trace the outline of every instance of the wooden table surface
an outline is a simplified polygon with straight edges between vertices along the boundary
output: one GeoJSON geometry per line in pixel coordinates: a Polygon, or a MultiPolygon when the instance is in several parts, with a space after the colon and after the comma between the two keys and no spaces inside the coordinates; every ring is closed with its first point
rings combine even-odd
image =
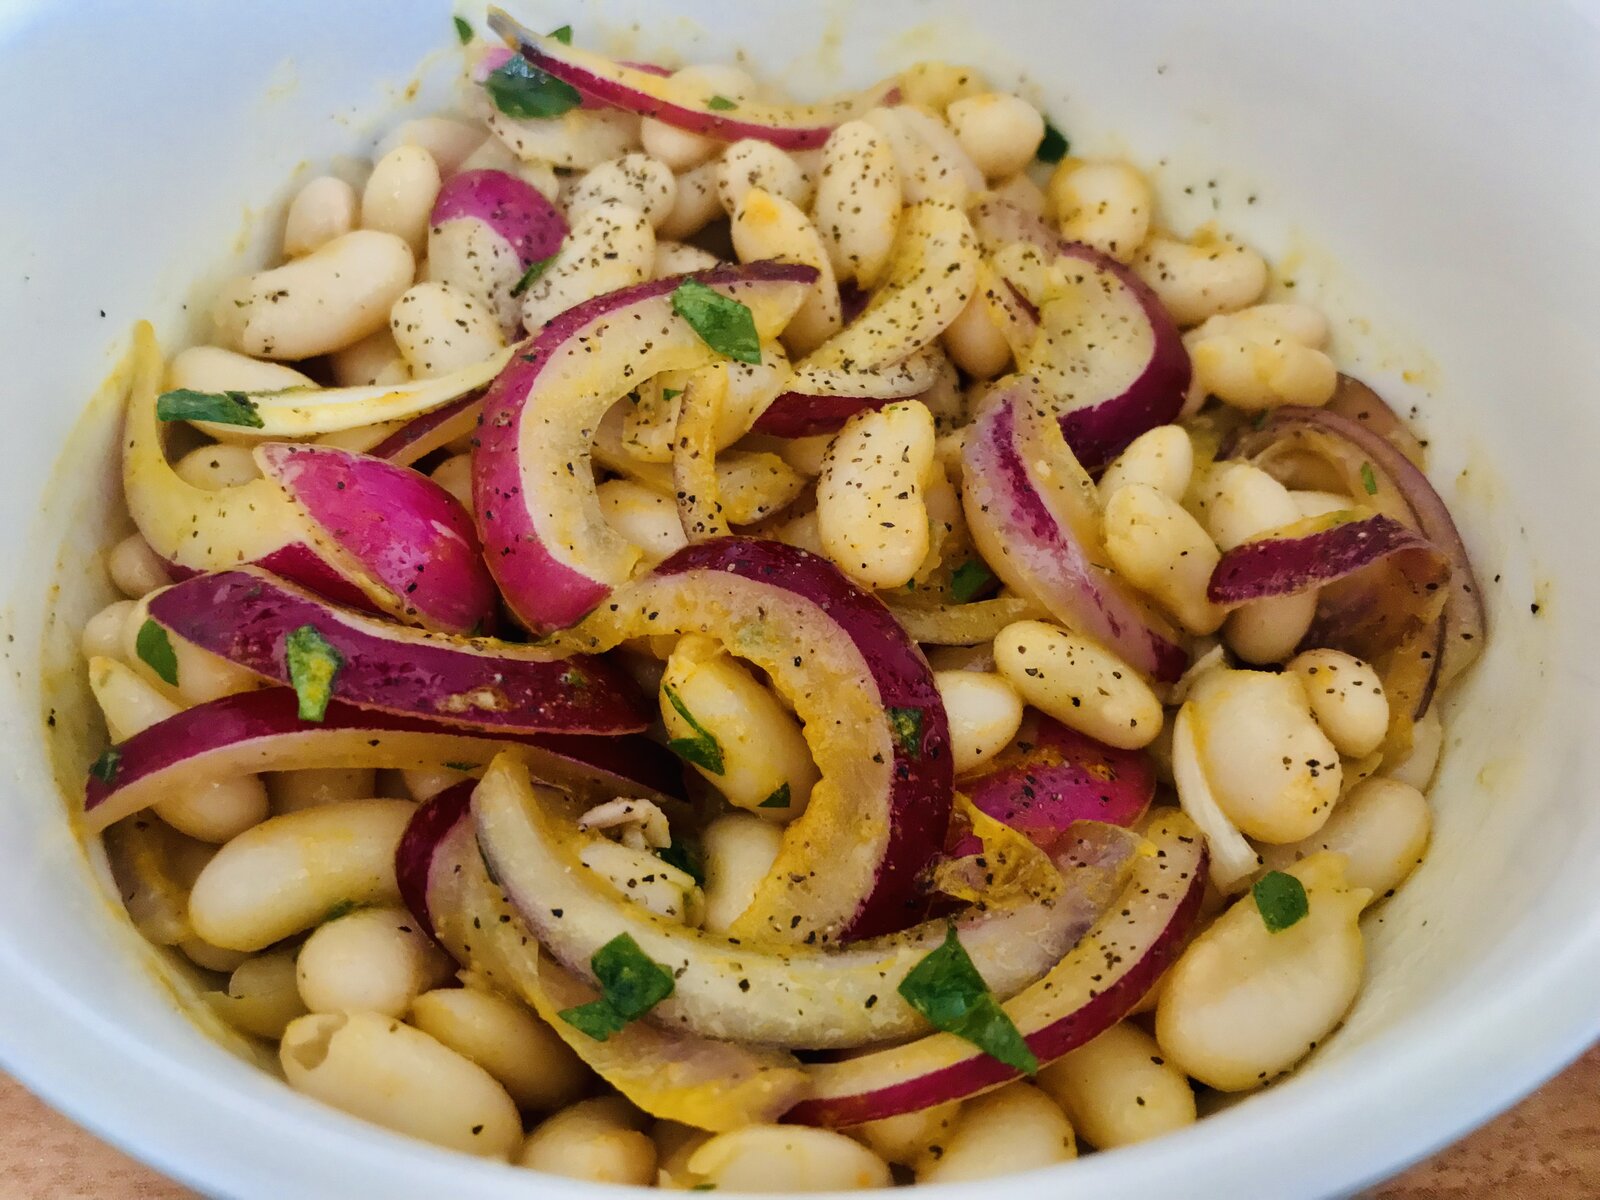
{"type": "MultiPolygon", "coordinates": [[[[1521,1105],[1450,1149],[1368,1194],[1367,1200],[1589,1200],[1600,1195],[1600,1051],[1600,1046],[1521,1105]]],[[[0,1200],[193,1200],[194,1194],[109,1147],[41,1103],[17,1084],[0,1076],[0,1200]]]]}

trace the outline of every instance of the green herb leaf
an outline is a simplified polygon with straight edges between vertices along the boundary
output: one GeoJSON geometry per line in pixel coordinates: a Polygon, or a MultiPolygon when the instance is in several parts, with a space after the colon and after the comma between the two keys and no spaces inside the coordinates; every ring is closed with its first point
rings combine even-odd
{"type": "Polygon", "coordinates": [[[564,685],[576,689],[586,689],[589,685],[589,678],[576,668],[569,668],[561,675],[561,681],[564,685]]]}
{"type": "Polygon", "coordinates": [[[718,1184],[711,1182],[694,1184],[689,1190],[698,1191],[706,1191],[717,1190],[718,1184]]]}
{"type": "Polygon", "coordinates": [[[467,45],[472,41],[474,34],[473,28],[467,20],[457,14],[453,19],[456,32],[459,42],[463,45],[467,45]]]}
{"type": "Polygon", "coordinates": [[[1059,163],[1067,154],[1070,148],[1068,138],[1058,129],[1047,121],[1044,134],[1035,155],[1040,161],[1051,164],[1059,163]]]}
{"type": "Polygon", "coordinates": [[[979,559],[972,559],[964,563],[952,574],[950,585],[951,593],[956,602],[963,604],[971,602],[986,591],[997,582],[996,575],[979,559]]]}
{"type": "Polygon", "coordinates": [[[758,807],[764,809],[788,809],[791,805],[791,792],[789,783],[785,782],[759,803],[758,807]]]}
{"type": "Polygon", "coordinates": [[[465,773],[480,768],[482,763],[459,761],[448,761],[443,764],[447,769],[465,773]]]}
{"type": "Polygon", "coordinates": [[[595,1040],[604,1041],[673,993],[674,983],[671,972],[647,957],[631,936],[623,933],[597,950],[590,960],[591,969],[600,985],[602,994],[599,1000],[561,1011],[558,1016],[595,1040]]]}
{"type": "Polygon", "coordinates": [[[670,388],[664,387],[662,390],[662,396],[663,400],[668,402],[682,395],[682,389],[670,388]]]}
{"type": "Polygon", "coordinates": [[[1308,915],[1309,903],[1303,884],[1296,877],[1280,871],[1270,871],[1252,886],[1252,894],[1264,924],[1270,932],[1275,933],[1289,928],[1308,915]]]}
{"type": "Polygon", "coordinates": [[[103,783],[110,785],[114,783],[119,770],[122,755],[120,749],[111,747],[101,754],[90,767],[90,774],[103,783]]]}
{"type": "Polygon", "coordinates": [[[712,734],[697,722],[672,685],[664,684],[662,690],[671,705],[689,726],[693,732],[693,737],[672,738],[667,747],[684,760],[718,775],[725,774],[725,765],[721,748],[712,734]]]}
{"type": "Polygon", "coordinates": [[[914,707],[890,707],[886,711],[891,727],[896,739],[908,757],[916,760],[922,758],[923,709],[914,707]]]}
{"type": "Polygon", "coordinates": [[[532,66],[523,56],[518,55],[509,59],[486,78],[484,86],[496,108],[508,116],[518,119],[557,117],[581,105],[582,98],[576,88],[532,66]]]}
{"type": "Polygon", "coordinates": [[[550,32],[547,36],[566,45],[572,45],[573,32],[571,25],[564,25],[550,32]]]}
{"type": "Polygon", "coordinates": [[[672,306],[675,312],[686,320],[705,343],[715,351],[737,361],[753,365],[761,365],[760,341],[751,311],[746,305],[722,294],[694,279],[687,279],[672,292],[672,306]]]}
{"type": "Polygon", "coordinates": [[[178,389],[161,395],[157,402],[157,418],[162,421],[205,421],[214,423],[262,429],[264,424],[256,406],[245,393],[236,391],[209,393],[186,389],[178,389]]]}
{"type": "Polygon", "coordinates": [[[954,926],[949,925],[944,943],[924,957],[907,975],[898,988],[899,994],[935,1027],[969,1041],[991,1057],[1031,1076],[1039,1070],[1038,1060],[984,982],[958,938],[954,926]]]}
{"type": "Polygon", "coordinates": [[[321,923],[328,923],[344,917],[357,910],[361,905],[354,900],[347,898],[334,903],[321,919],[321,923]]]}
{"type": "Polygon", "coordinates": [[[556,257],[553,255],[544,259],[532,263],[511,289],[511,296],[520,296],[535,282],[540,278],[556,257]]]}
{"type": "Polygon", "coordinates": [[[738,104],[730,98],[718,94],[710,97],[706,102],[709,110],[716,111],[731,111],[738,108],[738,104]]]}
{"type": "Polygon", "coordinates": [[[698,884],[704,884],[704,873],[700,861],[699,847],[691,840],[674,835],[671,843],[668,847],[655,849],[654,854],[664,862],[685,872],[698,884]]]}
{"type": "Polygon", "coordinates": [[[1268,411],[1264,410],[1255,415],[1252,419],[1251,424],[1252,429],[1259,431],[1264,428],[1270,415],[1268,411]]]}
{"type": "Polygon", "coordinates": [[[178,662],[167,631],[153,620],[146,619],[136,635],[136,652],[139,658],[154,670],[158,677],[171,686],[178,686],[178,662]]]}
{"type": "Polygon", "coordinates": [[[1368,495],[1376,495],[1378,491],[1378,486],[1374,470],[1370,462],[1363,462],[1360,471],[1360,476],[1363,488],[1368,495]]]}
{"type": "Polygon", "coordinates": [[[318,722],[323,720],[332,695],[337,676],[344,664],[343,656],[322,636],[315,626],[307,624],[292,631],[285,640],[285,658],[290,680],[299,700],[298,714],[301,719],[318,722]]]}

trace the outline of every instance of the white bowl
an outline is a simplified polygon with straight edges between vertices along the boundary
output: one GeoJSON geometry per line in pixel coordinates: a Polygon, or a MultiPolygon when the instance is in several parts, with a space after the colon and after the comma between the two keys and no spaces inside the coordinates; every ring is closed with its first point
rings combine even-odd
{"type": "MultiPolygon", "coordinates": [[[[1397,1169],[1515,1101],[1600,1033],[1600,779],[1594,514],[1599,511],[1600,245],[1593,230],[1600,207],[1600,35],[1592,8],[1436,0],[1329,4],[912,0],[787,5],[768,0],[614,0],[518,5],[533,24],[573,22],[585,42],[621,32],[634,54],[719,58],[739,46],[812,93],[935,54],[975,63],[1011,83],[1019,67],[1079,151],[1125,153],[1158,170],[1168,222],[1182,229],[1214,216],[1287,264],[1299,287],[1337,314],[1341,358],[1418,416],[1432,441],[1433,475],[1459,514],[1491,603],[1493,641],[1452,706],[1433,852],[1403,893],[1368,920],[1372,977],[1345,1029],[1293,1078],[1174,1137],[1006,1181],[1012,1195],[1313,1197],[1344,1193],[1397,1169]]],[[[435,1151],[305,1101],[198,1032],[128,925],[71,831],[55,776],[76,796],[88,745],[74,634],[108,589],[96,554],[115,535],[112,404],[78,417],[135,317],[154,317],[168,346],[201,331],[184,304],[237,253],[267,242],[291,177],[340,153],[366,153],[416,76],[423,110],[446,97],[456,54],[446,6],[376,0],[277,0],[271,5],[81,3],[0,5],[0,108],[11,122],[0,148],[3,411],[15,426],[0,441],[0,560],[9,562],[1,717],[11,750],[12,780],[0,812],[0,1061],[41,1094],[114,1142],[200,1188],[236,1197],[601,1195],[597,1189],[435,1151]]]]}

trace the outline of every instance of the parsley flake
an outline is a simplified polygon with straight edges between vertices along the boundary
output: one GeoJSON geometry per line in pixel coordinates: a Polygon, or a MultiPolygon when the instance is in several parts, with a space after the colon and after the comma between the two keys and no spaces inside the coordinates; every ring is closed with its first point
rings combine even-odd
{"type": "Polygon", "coordinates": [[[961,565],[952,575],[950,583],[950,591],[956,602],[963,604],[971,602],[985,592],[997,582],[997,578],[981,559],[971,559],[961,565]]]}
{"type": "Polygon", "coordinates": [[[111,747],[99,756],[89,769],[91,775],[105,784],[109,785],[114,784],[119,770],[122,754],[119,748],[111,747]]]}
{"type": "Polygon", "coordinates": [[[540,278],[556,257],[553,255],[544,259],[532,263],[513,286],[510,293],[513,296],[520,296],[540,278]]]}
{"type": "Polygon", "coordinates": [[[1256,882],[1251,891],[1264,925],[1273,934],[1291,927],[1308,915],[1309,903],[1303,884],[1296,877],[1280,871],[1270,871],[1256,882]]]}
{"type": "Polygon", "coordinates": [[[892,731],[898,743],[907,756],[915,760],[922,758],[923,709],[914,707],[888,707],[886,711],[892,731]]]}
{"type": "Polygon", "coordinates": [[[765,809],[788,809],[791,805],[791,791],[789,783],[786,781],[758,804],[758,808],[765,809]]]}
{"type": "Polygon", "coordinates": [[[662,392],[662,397],[663,401],[669,402],[683,394],[683,389],[663,387],[662,392]]]}
{"type": "Polygon", "coordinates": [[[285,659],[290,681],[299,700],[298,713],[300,719],[317,722],[324,720],[338,674],[344,665],[344,658],[320,633],[314,625],[306,624],[292,631],[285,640],[285,659]]]}
{"type": "Polygon", "coordinates": [[[191,389],[179,389],[161,394],[157,402],[157,418],[162,421],[199,421],[253,428],[263,428],[264,424],[256,405],[244,392],[232,391],[217,393],[202,392],[191,389]]]}
{"type": "Polygon", "coordinates": [[[719,94],[710,97],[706,102],[707,108],[713,111],[731,111],[738,109],[738,105],[734,100],[719,94]]]}
{"type": "Polygon", "coordinates": [[[603,1042],[672,994],[675,985],[671,972],[647,957],[630,934],[621,934],[597,950],[590,960],[591,969],[601,988],[601,999],[558,1012],[559,1017],[591,1038],[603,1042]]]}
{"type": "Polygon", "coordinates": [[[991,1057],[1030,1076],[1037,1072],[1040,1064],[1017,1028],[990,991],[959,940],[953,924],[948,926],[944,942],[915,965],[898,987],[899,994],[936,1028],[967,1040],[991,1057]]]}
{"type": "Polygon", "coordinates": [[[175,652],[166,629],[148,618],[137,632],[135,649],[138,657],[152,669],[160,679],[171,686],[178,686],[178,665],[175,652]]]}
{"type": "Polygon", "coordinates": [[[670,846],[654,850],[655,855],[665,863],[685,872],[698,884],[704,884],[704,873],[700,861],[699,845],[690,840],[674,834],[670,846]]]}
{"type": "Polygon", "coordinates": [[[522,56],[516,55],[489,74],[483,84],[490,98],[499,111],[515,119],[546,119],[560,116],[580,105],[583,99],[577,89],[533,66],[522,56]]]}
{"type": "Polygon", "coordinates": [[[474,34],[473,28],[465,18],[458,15],[453,17],[454,26],[460,44],[467,45],[472,41],[474,34]]]}
{"type": "Polygon", "coordinates": [[[321,923],[326,924],[346,916],[355,911],[361,906],[354,900],[346,898],[337,902],[331,906],[321,919],[321,923]]]}
{"type": "Polygon", "coordinates": [[[672,685],[664,684],[662,690],[668,701],[693,732],[693,736],[672,738],[667,747],[679,757],[716,775],[724,775],[725,765],[721,747],[711,733],[698,723],[672,685]]]}
{"type": "Polygon", "coordinates": [[[715,351],[737,361],[759,366],[762,362],[759,338],[751,310],[745,305],[691,278],[687,279],[674,290],[671,297],[673,310],[687,322],[706,345],[715,351]]]}
{"type": "Polygon", "coordinates": [[[479,769],[482,765],[481,763],[461,761],[448,761],[443,764],[447,769],[464,773],[479,769]]]}
{"type": "Polygon", "coordinates": [[[569,46],[572,44],[573,32],[572,27],[570,25],[564,25],[550,32],[547,36],[561,43],[569,46]]]}
{"type": "Polygon", "coordinates": [[[1378,491],[1378,486],[1374,470],[1370,462],[1363,462],[1360,471],[1360,477],[1364,491],[1369,495],[1376,495],[1378,491]]]}
{"type": "Polygon", "coordinates": [[[1045,131],[1036,152],[1038,160],[1050,164],[1059,163],[1067,154],[1070,148],[1068,138],[1051,123],[1046,122],[1045,131]]]}

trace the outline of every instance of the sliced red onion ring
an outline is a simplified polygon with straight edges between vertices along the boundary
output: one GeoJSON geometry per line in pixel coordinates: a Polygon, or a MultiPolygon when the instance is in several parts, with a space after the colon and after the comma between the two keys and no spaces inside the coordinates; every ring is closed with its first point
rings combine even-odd
{"type": "Polygon", "coordinates": [[[778,437],[801,437],[837,431],[851,416],[866,409],[877,409],[892,401],[921,395],[933,387],[939,376],[940,357],[921,351],[885,369],[875,371],[839,370],[832,373],[814,370],[807,375],[814,389],[811,393],[786,392],[778,396],[757,418],[752,431],[778,437]]]}
{"type": "Polygon", "coordinates": [[[459,399],[442,408],[415,418],[393,432],[369,451],[371,455],[401,466],[410,466],[429,454],[470,433],[476,429],[481,411],[482,393],[476,393],[459,399]]]}
{"type": "Polygon", "coordinates": [[[1223,554],[1208,583],[1207,597],[1217,604],[1234,605],[1269,597],[1299,594],[1332,583],[1393,555],[1414,554],[1423,560],[1415,575],[1430,591],[1437,592],[1451,570],[1446,557],[1418,533],[1388,516],[1348,511],[1312,518],[1255,540],[1245,542],[1223,554]]]}
{"type": "Polygon", "coordinates": [[[459,171],[442,185],[432,210],[430,224],[435,230],[457,220],[479,221],[493,231],[508,247],[522,270],[557,253],[569,230],[563,214],[532,186],[507,172],[491,169],[459,171]]]}
{"type": "Polygon", "coordinates": [[[1388,441],[1418,470],[1425,470],[1425,448],[1398,415],[1370,387],[1348,375],[1340,374],[1334,395],[1322,408],[1326,411],[1353,421],[1388,441]]]}

